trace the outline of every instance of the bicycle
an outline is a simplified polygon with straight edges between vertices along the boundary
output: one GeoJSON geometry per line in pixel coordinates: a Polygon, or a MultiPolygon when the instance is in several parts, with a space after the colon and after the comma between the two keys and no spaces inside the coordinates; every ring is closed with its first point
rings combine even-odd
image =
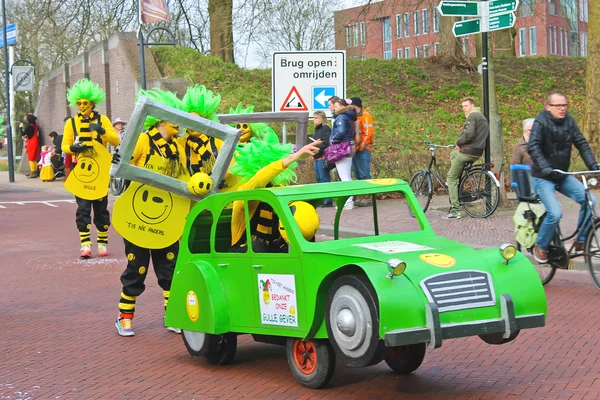
{"type": "MultiPolygon", "coordinates": [[[[468,215],[474,218],[485,218],[489,216],[497,209],[500,195],[500,184],[497,178],[487,167],[493,168],[493,164],[479,164],[467,163],[459,180],[459,201],[462,208],[468,215]]],[[[438,171],[436,152],[440,148],[454,148],[454,145],[437,145],[425,141],[424,144],[428,146],[431,153],[431,159],[428,168],[416,172],[411,178],[409,184],[421,206],[423,213],[427,211],[434,192],[432,176],[434,177],[445,192],[449,194],[447,184],[438,171]]]]}
{"type": "MultiPolygon", "coordinates": [[[[597,217],[590,193],[590,189],[598,184],[598,180],[594,178],[587,179],[585,174],[598,174],[600,171],[587,171],[567,172],[554,168],[554,172],[569,175],[581,175],[585,191],[586,205],[585,211],[590,211],[590,221],[594,221],[587,228],[578,222],[576,229],[571,235],[563,237],[560,226],[557,226],[554,236],[550,245],[547,264],[533,263],[544,286],[553,279],[557,269],[571,269],[574,258],[584,257],[594,284],[600,291],[600,218],[597,217]],[[576,240],[571,244],[568,250],[565,242],[578,237],[589,227],[584,243],[583,253],[574,251],[576,240]]],[[[535,194],[530,195],[517,193],[519,200],[528,204],[541,202],[535,194]]],[[[537,233],[546,215],[545,212],[534,225],[535,233],[537,233]]],[[[517,241],[517,250],[522,251],[522,245],[517,241]]],[[[533,245],[526,250],[533,255],[533,245]]],[[[530,214],[529,219],[535,217],[530,214]]],[[[529,216],[523,216],[526,220],[529,216]]]]}

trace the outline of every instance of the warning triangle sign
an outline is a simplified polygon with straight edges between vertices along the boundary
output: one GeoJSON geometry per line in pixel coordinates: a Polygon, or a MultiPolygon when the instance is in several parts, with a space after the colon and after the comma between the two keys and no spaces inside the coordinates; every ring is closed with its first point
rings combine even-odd
{"type": "Polygon", "coordinates": [[[306,105],[295,86],[293,86],[280,108],[280,111],[308,111],[308,107],[306,105]]]}

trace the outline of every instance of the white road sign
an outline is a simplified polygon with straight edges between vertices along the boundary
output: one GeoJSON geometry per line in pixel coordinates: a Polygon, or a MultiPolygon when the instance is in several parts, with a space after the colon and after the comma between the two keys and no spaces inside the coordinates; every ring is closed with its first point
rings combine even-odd
{"type": "Polygon", "coordinates": [[[323,111],[330,117],[327,100],[333,96],[344,98],[346,94],[346,68],[345,51],[306,51],[304,52],[277,52],[273,53],[272,78],[272,108],[273,112],[286,111],[309,111],[311,118],[313,112],[319,110],[323,111]]]}
{"type": "Polygon", "coordinates": [[[13,87],[15,91],[33,91],[34,81],[34,66],[13,66],[12,71],[13,87]]]}

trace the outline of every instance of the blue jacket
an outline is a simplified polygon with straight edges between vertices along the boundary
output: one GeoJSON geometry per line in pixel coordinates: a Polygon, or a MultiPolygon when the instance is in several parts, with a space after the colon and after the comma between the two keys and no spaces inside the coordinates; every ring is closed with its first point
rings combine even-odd
{"type": "Polygon", "coordinates": [[[337,113],[333,123],[332,134],[331,132],[330,142],[349,142],[353,140],[355,135],[355,129],[356,113],[353,107],[349,105],[342,110],[338,115],[337,113]]]}

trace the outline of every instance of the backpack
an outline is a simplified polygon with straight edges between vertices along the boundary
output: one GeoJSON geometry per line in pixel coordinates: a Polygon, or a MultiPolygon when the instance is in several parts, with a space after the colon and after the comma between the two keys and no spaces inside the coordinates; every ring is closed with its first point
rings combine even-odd
{"type": "Polygon", "coordinates": [[[515,225],[515,231],[514,235],[516,240],[521,246],[522,249],[529,249],[534,246],[540,226],[547,211],[541,202],[524,202],[520,202],[513,216],[513,221],[515,225]]]}

